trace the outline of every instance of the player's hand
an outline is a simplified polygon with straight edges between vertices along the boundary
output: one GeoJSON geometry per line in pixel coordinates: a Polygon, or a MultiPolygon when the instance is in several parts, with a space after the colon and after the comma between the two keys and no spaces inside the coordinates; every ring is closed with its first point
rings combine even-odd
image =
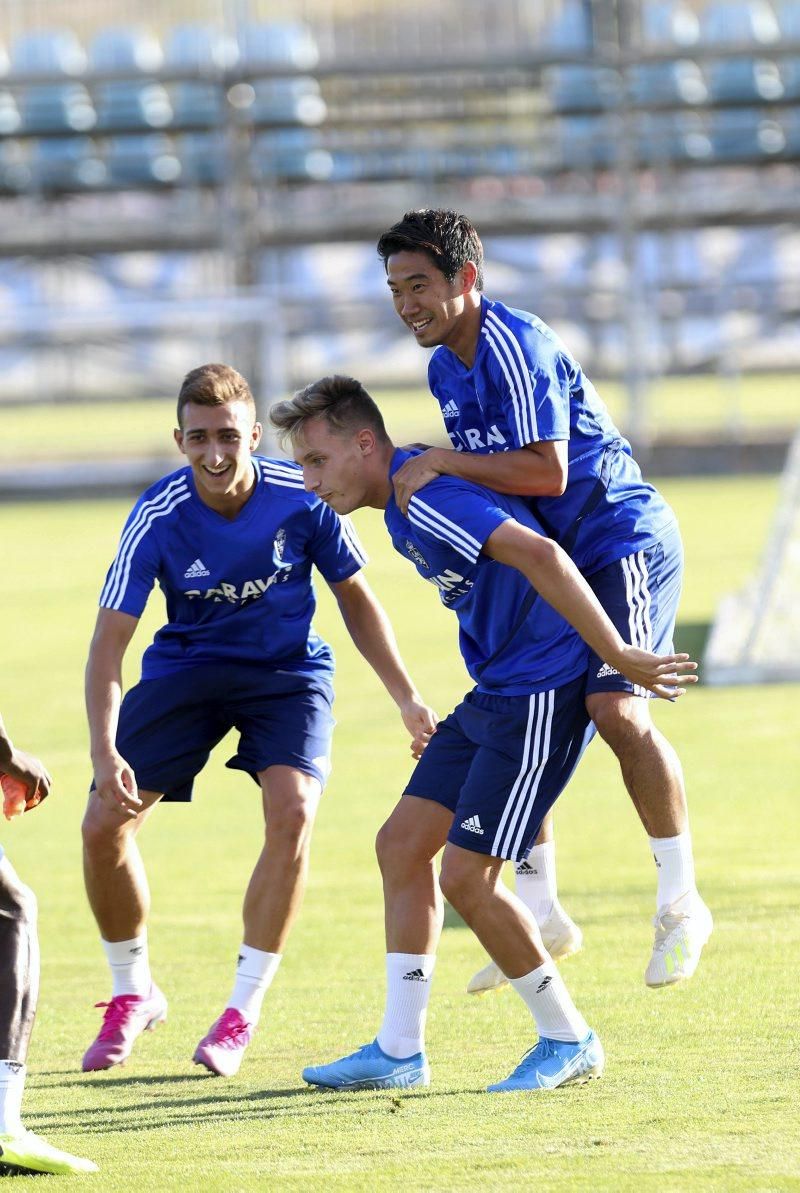
{"type": "Polygon", "coordinates": [[[623,650],[615,666],[629,680],[662,698],[673,701],[684,694],[686,685],[697,683],[698,678],[695,673],[698,664],[685,653],[662,656],[628,645],[623,650]]]}
{"type": "Polygon", "coordinates": [[[47,797],[52,785],[52,779],[44,765],[38,758],[16,749],[12,749],[10,756],[2,764],[3,772],[25,784],[26,794],[25,811],[31,810],[47,797]]]}
{"type": "Polygon", "coordinates": [[[403,721],[412,738],[411,751],[413,757],[418,760],[435,732],[438,719],[436,713],[419,698],[415,697],[399,707],[403,721]]]}
{"type": "Polygon", "coordinates": [[[434,449],[429,449],[424,452],[405,461],[392,478],[396,502],[402,514],[407,515],[409,501],[414,493],[442,473],[433,465],[434,449]]]}
{"type": "Polygon", "coordinates": [[[96,762],[94,776],[96,793],[103,802],[127,819],[135,818],[142,809],[143,805],[139,796],[134,772],[121,755],[115,753],[96,762]]]}

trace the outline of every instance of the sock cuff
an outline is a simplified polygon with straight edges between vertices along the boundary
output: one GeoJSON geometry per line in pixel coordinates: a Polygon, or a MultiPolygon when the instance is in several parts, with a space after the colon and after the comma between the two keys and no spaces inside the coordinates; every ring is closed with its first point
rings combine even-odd
{"type": "Polygon", "coordinates": [[[670,837],[656,838],[648,836],[648,840],[651,850],[654,854],[658,851],[676,850],[691,845],[691,836],[690,831],[687,827],[682,833],[670,837]]]}
{"type": "Polygon", "coordinates": [[[0,1059],[0,1079],[17,1078],[24,1079],[27,1072],[27,1068],[25,1062],[16,1061],[11,1059],[0,1059]]]}
{"type": "Polygon", "coordinates": [[[282,959],[282,954],[267,952],[242,943],[239,950],[237,966],[237,976],[259,981],[271,980],[278,968],[282,959]]]}

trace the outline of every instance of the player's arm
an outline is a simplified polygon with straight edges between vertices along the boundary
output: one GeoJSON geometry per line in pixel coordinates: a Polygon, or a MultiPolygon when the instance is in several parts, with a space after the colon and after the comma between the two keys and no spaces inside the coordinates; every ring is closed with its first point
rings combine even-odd
{"type": "Polygon", "coordinates": [[[52,782],[51,777],[42,762],[37,758],[14,747],[1,716],[0,717],[0,771],[24,783],[26,791],[26,810],[35,806],[48,795],[52,782]]]}
{"type": "Polygon", "coordinates": [[[696,675],[686,673],[697,669],[686,653],[659,656],[630,645],[624,641],[603,609],[592,590],[567,554],[552,540],[536,533],[513,520],[508,520],[498,527],[484,543],[483,552],[495,560],[516,568],[526,577],[544,599],[564,617],[603,660],[633,682],[666,699],[673,699],[683,694],[682,684],[696,682],[696,675]]]}
{"type": "Polygon", "coordinates": [[[424,702],[415,687],[403,663],[390,621],[361,572],[343,581],[330,583],[349,634],[356,647],[375,672],[398,708],[405,725],[412,738],[412,755],[419,757],[436,728],[436,714],[424,702]]]}
{"type": "Polygon", "coordinates": [[[405,461],[393,476],[396,501],[403,514],[407,513],[408,503],[412,495],[437,476],[448,475],[476,483],[501,493],[525,496],[559,496],[565,491],[568,469],[568,445],[566,440],[549,440],[531,443],[522,448],[488,454],[482,454],[435,447],[405,461]]]}
{"type": "Polygon", "coordinates": [[[122,663],[126,650],[138,624],[139,618],[114,610],[100,607],[87,661],[85,681],[85,696],[90,735],[90,749],[96,790],[99,797],[129,818],[136,816],[141,808],[134,772],[116,749],[115,741],[122,690],[122,663]]]}

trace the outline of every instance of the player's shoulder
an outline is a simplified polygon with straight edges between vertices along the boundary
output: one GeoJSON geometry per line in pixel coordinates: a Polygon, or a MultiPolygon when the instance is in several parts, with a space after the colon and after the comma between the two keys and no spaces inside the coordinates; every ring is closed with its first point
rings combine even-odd
{"type": "Polygon", "coordinates": [[[316,508],[320,503],[319,497],[305,489],[301,466],[290,460],[283,458],[275,458],[258,455],[253,455],[253,462],[258,472],[260,480],[266,485],[269,495],[280,499],[294,505],[298,505],[311,509],[316,508]]]}
{"type": "Polygon", "coordinates": [[[134,506],[134,511],[142,515],[158,513],[159,517],[163,517],[192,497],[191,467],[185,466],[160,478],[146,489],[139,497],[134,506]]]}
{"type": "Polygon", "coordinates": [[[481,330],[482,337],[496,353],[506,354],[521,350],[527,355],[542,359],[569,356],[567,349],[553,329],[533,313],[507,306],[501,302],[487,300],[481,330]]]}

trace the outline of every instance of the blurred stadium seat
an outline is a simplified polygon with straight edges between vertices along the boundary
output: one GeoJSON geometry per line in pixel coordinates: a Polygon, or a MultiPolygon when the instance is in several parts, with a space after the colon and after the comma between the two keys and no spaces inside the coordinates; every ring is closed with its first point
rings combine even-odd
{"type": "Polygon", "coordinates": [[[91,42],[89,58],[92,72],[127,74],[129,77],[98,82],[93,89],[97,114],[97,129],[104,130],[163,128],[172,121],[172,108],[167,91],[162,84],[148,81],[147,73],[159,70],[163,64],[163,55],[159,41],[155,36],[141,29],[115,27],[101,30],[91,42]]]}
{"type": "Polygon", "coordinates": [[[717,103],[778,100],[784,92],[778,64],[765,57],[758,56],[758,52],[776,44],[781,36],[775,12],[766,0],[714,0],[701,13],[701,42],[708,47],[715,46],[723,47],[752,44],[754,52],[753,57],[747,57],[711,60],[705,68],[710,98],[717,103]]]}
{"type": "MultiPolygon", "coordinates": [[[[544,87],[553,108],[559,112],[566,112],[608,107],[617,101],[619,93],[618,77],[614,71],[599,66],[567,63],[544,69],[542,76],[544,87]]],[[[594,41],[589,7],[578,0],[567,0],[555,20],[544,32],[542,48],[554,54],[589,55],[594,47],[594,41]]]]}
{"type": "MultiPolygon", "coordinates": [[[[672,61],[637,65],[630,69],[628,80],[631,97],[638,104],[653,104],[681,102],[691,104],[703,103],[707,98],[708,91],[699,65],[688,57],[680,57],[672,61]]],[[[649,0],[641,8],[641,47],[644,51],[667,50],[685,54],[699,39],[699,21],[694,11],[686,3],[674,3],[670,0],[649,0]]]]}
{"type": "Polygon", "coordinates": [[[63,193],[78,190],[94,189],[103,186],[107,180],[107,168],[99,157],[96,145],[89,137],[73,137],[69,138],[39,138],[31,143],[29,164],[31,187],[40,192],[63,193]]]}
{"type": "Polygon", "coordinates": [[[175,125],[188,128],[214,126],[222,121],[224,113],[224,92],[216,76],[233,66],[240,55],[234,40],[212,26],[196,24],[180,25],[169,33],[165,46],[164,64],[166,69],[175,68],[186,71],[193,70],[201,77],[197,79],[182,79],[168,85],[175,125]]]}
{"type": "Polygon", "coordinates": [[[181,164],[171,139],[163,134],[151,133],[142,135],[132,135],[109,138],[105,144],[104,161],[110,186],[118,188],[135,188],[174,184],[181,177],[181,164]]]}

